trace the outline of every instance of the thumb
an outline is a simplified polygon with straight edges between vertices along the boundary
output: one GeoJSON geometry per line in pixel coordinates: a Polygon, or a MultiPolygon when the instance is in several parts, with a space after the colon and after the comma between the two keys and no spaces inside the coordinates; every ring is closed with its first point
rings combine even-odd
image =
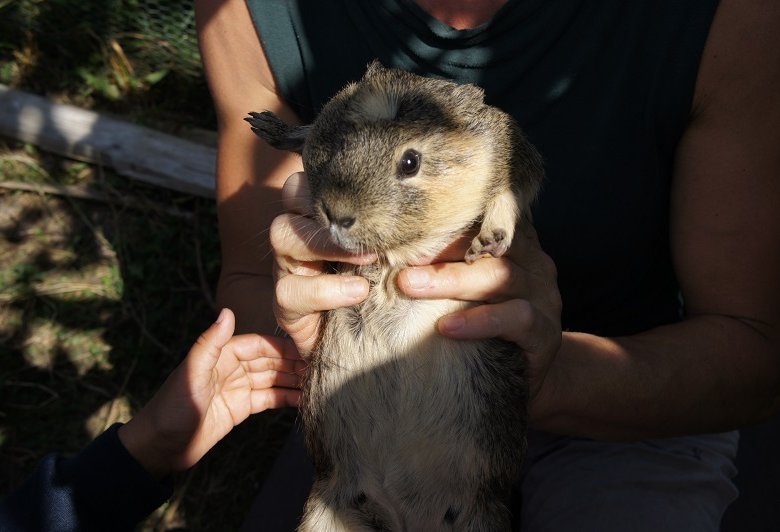
{"type": "Polygon", "coordinates": [[[233,336],[235,325],[235,318],[233,312],[227,308],[223,308],[216,321],[205,331],[201,334],[188,355],[192,363],[198,370],[205,371],[210,371],[215,367],[219,358],[222,349],[233,336]]]}

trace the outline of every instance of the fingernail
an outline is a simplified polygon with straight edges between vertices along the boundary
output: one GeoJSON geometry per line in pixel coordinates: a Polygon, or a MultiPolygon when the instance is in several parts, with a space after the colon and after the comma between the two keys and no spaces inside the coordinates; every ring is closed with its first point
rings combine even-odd
{"type": "Polygon", "coordinates": [[[357,298],[363,296],[365,292],[365,286],[361,279],[351,279],[347,278],[342,280],[340,287],[341,293],[345,296],[351,298],[357,298]]]}
{"type": "Polygon", "coordinates": [[[420,289],[428,286],[430,281],[430,276],[425,269],[417,268],[409,268],[405,270],[406,279],[409,286],[414,289],[420,289]]]}
{"type": "Polygon", "coordinates": [[[215,324],[218,324],[222,322],[225,318],[228,310],[223,308],[217,318],[215,322],[215,324]]]}
{"type": "Polygon", "coordinates": [[[439,324],[440,328],[443,332],[450,333],[454,333],[459,331],[464,328],[465,324],[465,320],[462,316],[458,315],[448,315],[440,319],[439,324]]]}

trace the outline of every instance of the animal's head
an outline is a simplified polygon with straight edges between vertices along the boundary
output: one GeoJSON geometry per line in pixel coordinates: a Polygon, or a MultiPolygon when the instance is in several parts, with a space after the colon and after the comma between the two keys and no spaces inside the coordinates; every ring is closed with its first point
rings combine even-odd
{"type": "MultiPolygon", "coordinates": [[[[276,148],[300,152],[310,184],[314,213],[336,243],[351,252],[372,251],[404,261],[436,253],[480,216],[497,179],[508,179],[508,166],[512,164],[513,138],[517,131],[508,115],[484,104],[483,91],[478,87],[422,77],[403,71],[385,68],[374,61],[361,80],[346,87],[326,104],[312,125],[291,128],[271,113],[252,113],[248,120],[257,134],[276,148]]],[[[528,189],[529,202],[535,191],[528,189]]]]}

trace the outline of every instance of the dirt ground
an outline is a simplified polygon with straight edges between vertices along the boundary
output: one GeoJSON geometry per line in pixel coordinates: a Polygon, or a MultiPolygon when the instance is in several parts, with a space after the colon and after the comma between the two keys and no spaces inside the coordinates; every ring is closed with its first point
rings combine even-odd
{"type": "MultiPolygon", "coordinates": [[[[134,184],[103,169],[38,153],[34,148],[5,143],[0,148],[0,494],[21,483],[44,455],[55,450],[66,454],[76,451],[114,422],[126,420],[147,401],[214,316],[213,292],[220,263],[213,201],[134,184]],[[41,185],[55,193],[36,192],[41,185]],[[92,199],[72,197],[78,193],[92,199]]],[[[193,470],[177,479],[174,498],[144,523],[143,530],[230,530],[238,527],[293,417],[286,411],[260,415],[238,428],[193,470]]]]}

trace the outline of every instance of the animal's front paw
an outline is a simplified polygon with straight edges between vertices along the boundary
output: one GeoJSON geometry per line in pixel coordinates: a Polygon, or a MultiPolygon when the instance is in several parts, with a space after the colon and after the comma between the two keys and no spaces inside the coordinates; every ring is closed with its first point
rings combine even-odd
{"type": "Polygon", "coordinates": [[[494,257],[501,257],[508,251],[510,242],[506,231],[502,229],[494,229],[496,230],[483,231],[472,240],[471,245],[465,256],[465,261],[470,264],[479,258],[484,255],[491,255],[494,257]]]}

